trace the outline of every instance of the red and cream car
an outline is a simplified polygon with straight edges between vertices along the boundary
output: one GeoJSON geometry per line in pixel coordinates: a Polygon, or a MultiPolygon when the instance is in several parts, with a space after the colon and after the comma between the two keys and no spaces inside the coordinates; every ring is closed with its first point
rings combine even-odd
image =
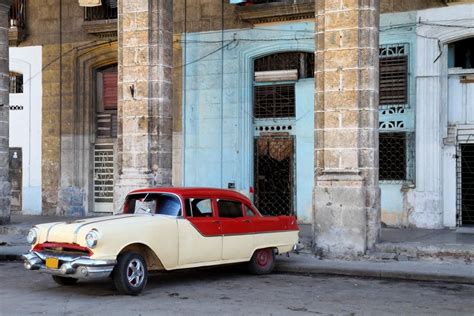
{"type": "Polygon", "coordinates": [[[149,270],[171,270],[232,263],[247,262],[250,271],[256,274],[271,273],[275,263],[275,254],[289,252],[296,247],[298,240],[298,228],[295,216],[278,216],[272,217],[262,216],[246,196],[230,190],[201,188],[153,188],[136,190],[129,193],[124,204],[123,213],[112,216],[36,225],[29,231],[28,240],[32,245],[31,251],[24,255],[26,268],[30,270],[38,270],[51,273],[54,280],[61,285],[72,285],[79,279],[86,279],[111,276],[118,290],[123,293],[135,295],[141,292],[145,287],[149,270]]]}

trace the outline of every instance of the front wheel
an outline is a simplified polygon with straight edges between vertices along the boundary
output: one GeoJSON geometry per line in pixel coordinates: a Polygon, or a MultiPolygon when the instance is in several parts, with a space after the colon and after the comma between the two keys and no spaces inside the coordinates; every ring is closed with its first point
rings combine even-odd
{"type": "Polygon", "coordinates": [[[60,285],[67,286],[73,285],[77,283],[78,279],[74,278],[65,277],[54,275],[52,275],[52,279],[58,284],[60,285]]]}
{"type": "Polygon", "coordinates": [[[248,268],[251,273],[258,275],[268,274],[272,272],[274,268],[275,264],[275,254],[274,250],[270,248],[260,249],[255,251],[249,263],[248,264],[248,268]]]}
{"type": "Polygon", "coordinates": [[[113,278],[115,286],[120,293],[131,295],[139,295],[145,287],[147,282],[148,272],[146,262],[142,256],[136,253],[128,252],[119,255],[118,260],[113,272],[113,278]]]}

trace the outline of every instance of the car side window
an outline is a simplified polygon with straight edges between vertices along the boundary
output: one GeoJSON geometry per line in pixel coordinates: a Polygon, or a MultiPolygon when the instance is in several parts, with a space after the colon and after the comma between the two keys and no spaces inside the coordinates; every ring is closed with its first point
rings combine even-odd
{"type": "Polygon", "coordinates": [[[245,206],[245,212],[247,217],[251,217],[255,216],[255,214],[252,209],[251,209],[247,206],[245,206]]]}
{"type": "Polygon", "coordinates": [[[236,218],[243,217],[242,204],[242,203],[234,201],[220,200],[218,200],[217,205],[218,203],[218,207],[219,217],[226,218],[236,218]]]}
{"type": "Polygon", "coordinates": [[[211,217],[213,216],[212,207],[212,202],[210,198],[192,198],[186,200],[186,215],[189,217],[211,217]]]}

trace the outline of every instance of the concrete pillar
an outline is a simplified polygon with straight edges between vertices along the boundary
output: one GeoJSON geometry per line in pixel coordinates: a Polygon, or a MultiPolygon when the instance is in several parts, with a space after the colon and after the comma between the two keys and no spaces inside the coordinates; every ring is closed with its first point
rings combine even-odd
{"type": "Polygon", "coordinates": [[[0,225],[9,223],[10,219],[10,210],[11,188],[9,180],[9,45],[8,39],[9,21],[8,14],[11,3],[11,0],[0,0],[0,86],[0,225]]]}
{"type": "Polygon", "coordinates": [[[315,210],[314,218],[315,250],[329,256],[350,256],[363,254],[375,244],[379,237],[380,225],[380,193],[378,181],[378,46],[379,0],[316,0],[316,18],[315,121],[316,144],[315,149],[316,160],[314,204],[315,210]]]}
{"type": "Polygon", "coordinates": [[[172,38],[173,31],[172,16],[172,0],[121,0],[119,4],[118,40],[119,44],[118,58],[119,62],[119,91],[118,114],[119,125],[118,138],[118,159],[119,179],[114,199],[116,206],[121,205],[124,196],[130,189],[149,186],[171,186],[172,150],[172,38]]]}

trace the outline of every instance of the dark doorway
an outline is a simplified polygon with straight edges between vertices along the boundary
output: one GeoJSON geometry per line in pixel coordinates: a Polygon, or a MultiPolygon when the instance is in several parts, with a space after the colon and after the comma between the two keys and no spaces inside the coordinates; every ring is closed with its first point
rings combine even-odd
{"type": "Polygon", "coordinates": [[[474,225],[474,144],[460,144],[461,156],[461,168],[458,172],[460,171],[461,175],[460,179],[458,178],[460,189],[460,191],[458,187],[458,200],[460,197],[460,220],[461,226],[470,225],[474,225]]]}
{"type": "Polygon", "coordinates": [[[272,216],[294,214],[294,175],[293,171],[294,167],[294,141],[293,136],[285,135],[266,135],[255,138],[255,169],[255,204],[259,210],[264,215],[274,215],[272,216]]]}
{"type": "Polygon", "coordinates": [[[22,210],[22,148],[9,148],[9,177],[11,184],[11,211],[14,213],[20,213],[22,210]]]}

